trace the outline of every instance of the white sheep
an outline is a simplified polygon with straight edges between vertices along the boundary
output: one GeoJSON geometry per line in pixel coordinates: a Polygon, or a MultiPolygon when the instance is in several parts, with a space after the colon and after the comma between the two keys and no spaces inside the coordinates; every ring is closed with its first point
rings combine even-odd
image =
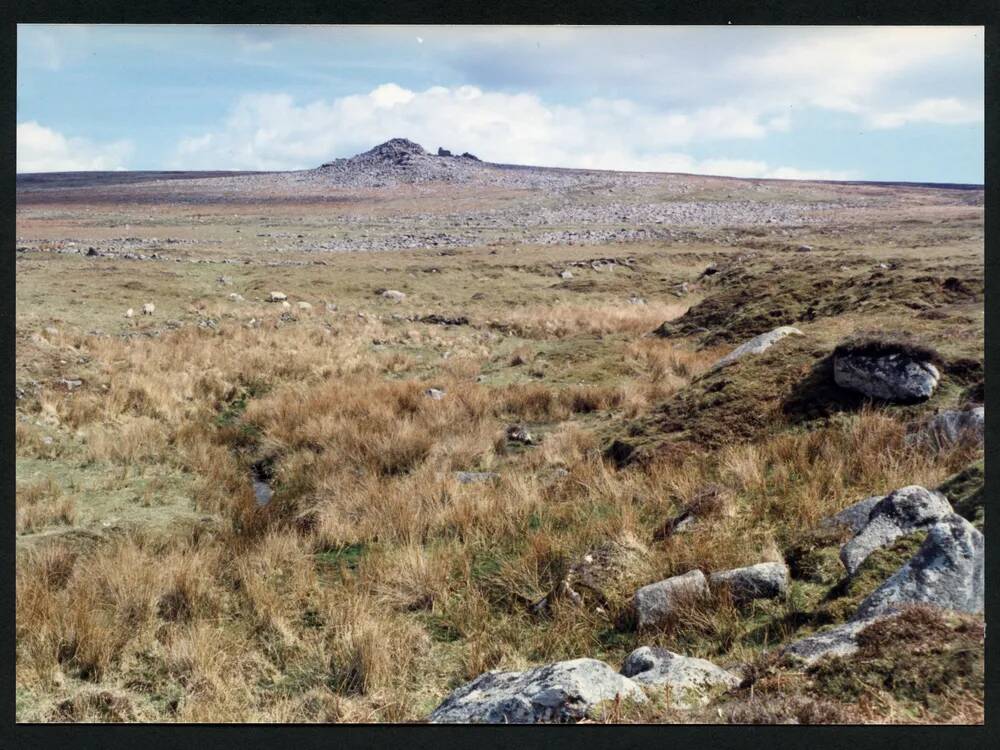
{"type": "Polygon", "coordinates": [[[142,315],[152,315],[155,311],[155,305],[152,303],[145,303],[142,308],[142,315]]]}

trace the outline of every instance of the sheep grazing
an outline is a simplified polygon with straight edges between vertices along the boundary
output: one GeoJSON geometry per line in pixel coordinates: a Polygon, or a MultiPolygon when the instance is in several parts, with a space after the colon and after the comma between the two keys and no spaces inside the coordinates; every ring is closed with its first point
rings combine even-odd
{"type": "Polygon", "coordinates": [[[152,315],[155,311],[155,305],[152,303],[145,303],[142,308],[142,315],[152,315]]]}

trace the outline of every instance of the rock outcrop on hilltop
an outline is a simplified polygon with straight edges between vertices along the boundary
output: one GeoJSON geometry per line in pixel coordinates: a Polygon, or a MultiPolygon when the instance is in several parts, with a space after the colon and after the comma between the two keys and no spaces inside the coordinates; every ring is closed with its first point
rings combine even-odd
{"type": "Polygon", "coordinates": [[[437,154],[430,153],[419,144],[404,138],[393,138],[365,152],[349,158],[336,159],[323,165],[313,172],[339,185],[354,187],[380,187],[406,183],[419,183],[431,181],[466,182],[483,178],[499,167],[481,161],[467,152],[458,156],[443,148],[439,148],[437,154]]]}

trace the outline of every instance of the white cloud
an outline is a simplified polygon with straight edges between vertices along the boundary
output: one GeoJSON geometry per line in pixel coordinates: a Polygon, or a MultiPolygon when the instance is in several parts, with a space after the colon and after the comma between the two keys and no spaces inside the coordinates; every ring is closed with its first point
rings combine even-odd
{"type": "MultiPolygon", "coordinates": [[[[766,52],[741,55],[727,62],[728,75],[744,82],[749,96],[766,105],[810,106],[856,114],[877,127],[897,127],[878,123],[911,121],[917,119],[945,124],[983,120],[982,101],[963,101],[961,119],[952,112],[935,111],[934,107],[919,109],[921,102],[913,102],[941,83],[934,80],[942,66],[959,64],[968,65],[964,83],[968,87],[982,80],[975,63],[982,60],[984,35],[982,27],[869,27],[808,30],[766,52]],[[916,116],[907,118],[906,113],[915,108],[916,116]]],[[[936,99],[928,101],[954,103],[955,99],[936,99]]]]}
{"type": "MultiPolygon", "coordinates": [[[[788,117],[764,118],[734,106],[707,107],[689,112],[661,113],[626,99],[593,99],[576,106],[547,104],[534,94],[489,92],[468,85],[451,88],[437,86],[418,93],[388,82],[365,94],[300,104],[287,94],[258,94],[242,96],[221,128],[180,141],[172,166],[185,169],[204,168],[283,169],[309,168],[331,158],[357,153],[392,137],[408,137],[433,150],[438,144],[457,152],[470,151],[489,161],[552,166],[641,170],[673,170],[695,168],[698,164],[675,149],[697,142],[762,138],[772,131],[788,130],[788,117]]],[[[750,168],[743,162],[740,167],[762,176],[768,168],[755,161],[750,168]]]]}
{"type": "Polygon", "coordinates": [[[940,99],[924,99],[898,110],[878,113],[871,117],[871,123],[874,127],[882,129],[897,128],[913,122],[922,122],[940,124],[963,124],[983,121],[983,103],[964,101],[954,98],[942,98],[940,99]]]}
{"type": "Polygon", "coordinates": [[[17,173],[72,171],[111,171],[124,169],[126,159],[133,149],[129,141],[98,144],[83,138],[69,138],[58,132],[33,121],[17,124],[16,133],[17,146],[16,169],[17,173]]]}

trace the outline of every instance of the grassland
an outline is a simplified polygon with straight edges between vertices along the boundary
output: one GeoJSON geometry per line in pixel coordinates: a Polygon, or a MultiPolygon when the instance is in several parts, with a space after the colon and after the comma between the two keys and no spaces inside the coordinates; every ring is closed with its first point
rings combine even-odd
{"type": "MultiPolygon", "coordinates": [[[[343,204],[183,202],[33,195],[19,206],[17,277],[17,716],[20,721],[421,721],[450,690],[490,669],[514,669],[587,655],[617,665],[639,645],[659,645],[745,671],[746,685],[702,710],[679,712],[657,701],[595,717],[611,721],[982,722],[982,619],[915,612],[893,633],[872,633],[859,655],[802,673],[767,661],[773,647],[842,619],[906,557],[905,543],[876,557],[850,586],[835,556],[839,539],[821,533],[817,522],[851,503],[910,483],[936,487],[982,458],[967,445],[936,451],[906,442],[906,432],[933,412],[966,404],[983,385],[982,207],[921,189],[856,187],[871,208],[825,212],[818,224],[692,229],[675,241],[537,246],[500,233],[475,246],[360,253],[308,252],[275,237],[345,232],[358,241],[377,224],[422,212],[432,229],[444,212],[518,206],[522,192],[433,189],[347,196],[343,204]],[[942,353],[944,378],[932,400],[911,407],[868,403],[830,386],[827,357],[849,335],[872,330],[907,334],[942,353]],[[788,598],[738,607],[720,598],[702,604],[669,629],[639,634],[630,622],[629,603],[637,587],[696,567],[708,572],[785,558],[795,574],[788,598]],[[609,543],[630,551],[627,564],[607,583],[600,609],[557,599],[543,616],[530,609],[582,555],[609,543]],[[708,368],[740,341],[779,325],[795,325],[806,334],[720,372],[708,368]],[[170,259],[134,260],[60,252],[69,242],[98,244],[126,234],[170,259]],[[721,488],[720,501],[683,535],[657,532],[710,484],[721,488]],[[264,467],[275,494],[266,506],[254,502],[253,466],[264,467]],[[616,440],[629,443],[630,461],[615,462],[607,450],[616,440]],[[459,471],[496,472],[494,480],[462,484],[459,471]],[[533,445],[507,439],[510,425],[526,426],[533,445]],[[266,301],[271,290],[287,294],[289,307],[266,301]],[[379,295],[385,288],[406,293],[398,304],[379,295]],[[651,335],[668,321],[669,337],[651,335]]],[[[847,188],[765,182],[765,198],[824,199],[847,188]]],[[[695,184],[686,196],[721,201],[741,182],[695,184]]],[[[949,485],[970,496],[983,475],[973,470],[949,485]]]]}

